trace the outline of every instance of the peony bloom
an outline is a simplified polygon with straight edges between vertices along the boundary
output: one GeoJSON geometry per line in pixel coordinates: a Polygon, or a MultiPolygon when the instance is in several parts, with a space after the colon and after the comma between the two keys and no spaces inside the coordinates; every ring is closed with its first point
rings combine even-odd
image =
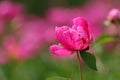
{"type": "Polygon", "coordinates": [[[78,17],[74,19],[73,20],[74,26],[73,24],[72,28],[67,26],[57,27],[55,29],[58,42],[61,42],[59,43],[63,46],[57,45],[52,45],[50,48],[51,52],[59,56],[67,56],[73,54],[75,51],[80,50],[86,50],[88,48],[92,41],[92,39],[89,29],[89,27],[87,22],[84,18],[78,17]]]}

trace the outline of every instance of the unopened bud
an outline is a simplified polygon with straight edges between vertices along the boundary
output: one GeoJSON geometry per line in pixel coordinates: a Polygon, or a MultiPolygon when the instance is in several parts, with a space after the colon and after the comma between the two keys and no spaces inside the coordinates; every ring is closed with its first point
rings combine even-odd
{"type": "Polygon", "coordinates": [[[120,10],[116,9],[112,9],[109,13],[107,19],[108,17],[108,20],[114,23],[115,22],[119,22],[120,20],[120,10]]]}

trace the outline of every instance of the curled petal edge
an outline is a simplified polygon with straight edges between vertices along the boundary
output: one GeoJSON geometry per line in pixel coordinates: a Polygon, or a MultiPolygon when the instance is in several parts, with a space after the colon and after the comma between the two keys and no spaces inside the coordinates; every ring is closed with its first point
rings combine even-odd
{"type": "Polygon", "coordinates": [[[69,56],[73,54],[74,52],[74,51],[66,49],[61,46],[57,45],[54,45],[50,46],[50,51],[54,54],[58,56],[69,56]]]}

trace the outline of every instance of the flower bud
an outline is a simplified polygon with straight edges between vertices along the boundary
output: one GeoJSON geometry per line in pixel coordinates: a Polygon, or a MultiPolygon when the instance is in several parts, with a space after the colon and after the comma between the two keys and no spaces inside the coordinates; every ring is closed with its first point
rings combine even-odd
{"type": "Polygon", "coordinates": [[[112,23],[120,21],[120,11],[117,9],[113,9],[109,12],[108,16],[108,20],[112,22],[112,23]]]}

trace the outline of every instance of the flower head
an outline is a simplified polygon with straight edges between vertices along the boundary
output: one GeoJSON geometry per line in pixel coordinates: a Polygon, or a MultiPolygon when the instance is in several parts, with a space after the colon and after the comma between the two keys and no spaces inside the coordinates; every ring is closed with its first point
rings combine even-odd
{"type": "Polygon", "coordinates": [[[57,27],[55,29],[56,34],[58,42],[63,46],[56,45],[52,45],[50,48],[51,52],[57,55],[62,56],[66,56],[70,55],[76,51],[79,50],[86,50],[89,46],[92,41],[92,38],[90,33],[89,28],[87,21],[83,18],[79,17],[75,18],[73,20],[74,26],[73,24],[72,28],[67,26],[57,27]]]}

